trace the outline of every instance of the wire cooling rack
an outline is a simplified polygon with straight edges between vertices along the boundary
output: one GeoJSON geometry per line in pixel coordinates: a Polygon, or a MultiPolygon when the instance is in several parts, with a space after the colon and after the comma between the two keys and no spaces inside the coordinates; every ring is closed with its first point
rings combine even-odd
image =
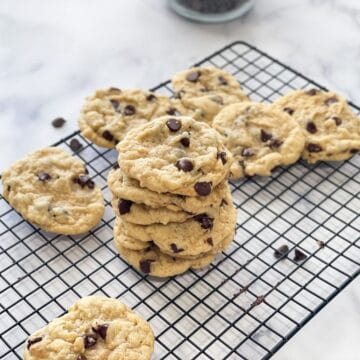
{"type": "MultiPolygon", "coordinates": [[[[237,235],[229,249],[218,257],[212,265],[202,271],[190,271],[175,278],[161,280],[140,274],[119,258],[112,242],[112,230],[114,219],[110,203],[111,196],[106,185],[106,177],[117,156],[115,151],[98,148],[76,133],[55,144],[70,151],[69,142],[77,137],[85,147],[77,155],[84,161],[97,184],[102,187],[106,201],[106,210],[102,223],[84,236],[59,236],[41,231],[25,221],[0,197],[0,359],[21,359],[25,340],[28,335],[63,313],[78,298],[95,293],[119,298],[148,320],[156,335],[156,347],[153,359],[268,359],[323,307],[360,273],[360,202],[358,190],[360,185],[360,157],[356,156],[345,162],[310,165],[300,162],[288,168],[280,168],[269,178],[255,177],[231,184],[235,204],[238,209],[237,235]],[[291,251],[285,259],[274,258],[274,251],[286,243],[291,251]],[[307,257],[302,263],[293,260],[295,249],[301,250],[307,257]]],[[[235,75],[253,100],[269,102],[292,89],[314,87],[319,85],[254,47],[243,42],[236,42],[211,55],[197,64],[221,67],[235,75]]],[[[154,89],[170,95],[169,82],[164,82],[154,89]]]]}

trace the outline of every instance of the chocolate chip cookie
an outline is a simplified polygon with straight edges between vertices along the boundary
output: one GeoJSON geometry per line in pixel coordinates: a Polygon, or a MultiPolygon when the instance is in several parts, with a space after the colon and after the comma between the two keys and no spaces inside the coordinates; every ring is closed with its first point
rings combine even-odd
{"type": "Polygon", "coordinates": [[[360,120],[358,116],[354,114],[347,102],[343,97],[333,92],[322,91],[315,89],[309,90],[300,90],[294,91],[279,99],[274,104],[275,107],[288,114],[302,126],[306,135],[306,143],[302,157],[310,163],[314,163],[318,161],[332,161],[345,160],[360,151],[360,120]]]}
{"type": "Polygon", "coordinates": [[[170,99],[166,96],[155,94],[153,92],[137,89],[130,89],[122,90],[115,88],[98,90],[92,95],[87,98],[81,112],[79,120],[79,125],[82,135],[87,138],[92,142],[100,146],[110,148],[114,148],[118,142],[122,140],[127,132],[141,124],[147,123],[150,119],[163,115],[163,109],[171,109],[170,99]]]}
{"type": "Polygon", "coordinates": [[[44,230],[61,234],[79,234],[87,231],[99,222],[104,212],[104,203],[101,191],[90,177],[83,163],[60,148],[48,147],[37,151],[17,161],[7,170],[2,174],[3,192],[4,198],[27,220],[44,230]]]}
{"type": "Polygon", "coordinates": [[[214,117],[224,106],[235,103],[248,100],[247,96],[243,92],[238,81],[230,74],[224,70],[212,67],[195,67],[181,72],[173,76],[172,81],[172,86],[175,92],[175,96],[179,98],[184,107],[193,111],[200,111],[202,115],[202,119],[211,125],[214,117]]]}
{"type": "Polygon", "coordinates": [[[206,124],[195,120],[189,117],[179,117],[165,116],[140,126],[127,134],[123,141],[116,148],[121,153],[119,164],[122,170],[126,175],[139,181],[141,187],[145,187],[153,191],[160,193],[170,192],[176,194],[188,196],[208,196],[214,187],[228,177],[230,167],[232,163],[232,156],[222,143],[220,135],[206,124]]]}
{"type": "Polygon", "coordinates": [[[297,122],[288,114],[270,105],[266,104],[247,102],[230,105],[222,110],[216,117],[213,124],[214,128],[222,135],[226,146],[232,153],[235,160],[231,169],[232,177],[234,179],[246,176],[252,176],[256,175],[269,176],[274,168],[283,165],[288,165],[297,161],[303,150],[305,141],[305,137],[301,128],[297,122]]]}
{"type": "Polygon", "coordinates": [[[55,319],[50,323],[30,336],[26,342],[24,356],[24,360],[99,360],[103,359],[130,360],[150,360],[154,347],[154,335],[148,323],[125,305],[118,300],[101,296],[90,296],[78,300],[64,316],[55,319]]]}

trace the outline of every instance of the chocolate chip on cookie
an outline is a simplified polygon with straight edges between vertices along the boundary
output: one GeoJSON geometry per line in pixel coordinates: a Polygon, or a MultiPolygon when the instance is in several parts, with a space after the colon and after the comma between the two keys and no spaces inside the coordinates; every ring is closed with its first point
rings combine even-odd
{"type": "Polygon", "coordinates": [[[95,184],[93,180],[89,176],[85,174],[80,174],[76,179],[75,177],[74,182],[78,184],[83,188],[86,186],[90,189],[93,189],[95,186],[95,184]]]}
{"type": "Polygon", "coordinates": [[[327,106],[329,106],[335,103],[339,102],[339,100],[336,96],[332,96],[325,100],[324,104],[327,106]]]}
{"type": "Polygon", "coordinates": [[[262,129],[261,130],[260,137],[262,142],[266,142],[272,138],[272,134],[269,133],[262,129]]]}
{"type": "Polygon", "coordinates": [[[340,126],[342,124],[342,120],[338,117],[335,116],[331,118],[335,121],[336,126],[340,126]]]}
{"type": "Polygon", "coordinates": [[[314,153],[319,152],[323,151],[322,150],[321,146],[317,145],[319,144],[309,143],[306,147],[308,151],[314,153]]]}
{"type": "Polygon", "coordinates": [[[109,141],[113,141],[114,140],[114,136],[113,135],[109,130],[105,130],[104,132],[103,130],[102,137],[105,139],[109,141]]]}
{"type": "Polygon", "coordinates": [[[289,114],[289,115],[293,115],[295,111],[295,110],[289,107],[286,107],[282,110],[285,112],[289,114]]]}
{"type": "Polygon", "coordinates": [[[27,345],[27,349],[31,349],[29,348],[34,344],[39,342],[42,341],[42,337],[36,337],[32,339],[30,339],[28,340],[27,345]]]}
{"type": "Polygon", "coordinates": [[[211,246],[213,246],[213,239],[210,237],[206,239],[206,242],[211,246]]]}
{"type": "Polygon", "coordinates": [[[174,107],[172,107],[166,111],[166,114],[174,116],[179,116],[181,115],[179,111],[174,107]]]}
{"type": "Polygon", "coordinates": [[[306,129],[308,132],[313,134],[317,132],[317,128],[314,122],[310,121],[309,121],[306,126],[306,129]]]}
{"type": "Polygon", "coordinates": [[[243,150],[242,148],[241,155],[244,157],[250,157],[254,155],[255,154],[253,149],[249,148],[244,148],[243,150]]]}
{"type": "Polygon", "coordinates": [[[47,181],[51,180],[51,176],[47,173],[42,171],[38,173],[37,172],[38,179],[43,182],[47,182],[47,181]]]}
{"type": "Polygon", "coordinates": [[[99,335],[104,341],[106,338],[107,332],[109,325],[110,324],[102,324],[95,327],[92,327],[92,330],[99,335]]]}
{"type": "Polygon", "coordinates": [[[85,349],[91,348],[95,346],[97,342],[97,336],[94,334],[85,334],[83,337],[84,345],[85,349]]]}
{"type": "Polygon", "coordinates": [[[194,71],[187,75],[186,80],[188,80],[190,82],[197,82],[197,80],[198,80],[200,76],[200,72],[198,71],[194,71]]]}
{"type": "Polygon", "coordinates": [[[181,144],[185,147],[189,147],[190,145],[190,139],[186,137],[184,139],[183,137],[180,141],[181,144]]]}
{"type": "Polygon", "coordinates": [[[207,230],[212,228],[213,226],[213,219],[208,216],[208,215],[204,213],[205,214],[199,214],[194,217],[194,221],[195,220],[200,223],[202,228],[207,230]]]}
{"type": "Polygon", "coordinates": [[[120,215],[123,215],[129,213],[132,205],[133,203],[132,201],[123,199],[120,199],[118,205],[118,207],[120,215]]]}
{"type": "Polygon", "coordinates": [[[87,360],[86,356],[84,355],[77,355],[79,356],[75,359],[78,360],[87,360]]]}
{"type": "Polygon", "coordinates": [[[225,165],[227,161],[227,156],[226,152],[221,151],[223,152],[218,152],[217,155],[217,159],[221,159],[222,163],[225,165]]]}
{"type": "Polygon", "coordinates": [[[318,90],[316,89],[311,89],[307,91],[306,90],[306,94],[311,96],[315,96],[318,92],[318,90]]]}
{"type": "Polygon", "coordinates": [[[151,272],[151,263],[155,261],[154,260],[148,259],[141,259],[139,263],[140,269],[143,273],[148,274],[151,272]]]}
{"type": "Polygon", "coordinates": [[[182,248],[178,248],[176,244],[174,243],[170,244],[170,246],[171,250],[175,253],[178,253],[184,251],[184,249],[182,248]]]}
{"type": "Polygon", "coordinates": [[[168,128],[171,132],[177,132],[181,127],[181,121],[176,119],[169,119],[166,123],[166,124],[168,128]]]}
{"type": "Polygon", "coordinates": [[[65,118],[59,117],[52,120],[52,126],[55,128],[61,128],[66,122],[65,118]]]}
{"type": "Polygon", "coordinates": [[[197,194],[201,196],[206,196],[210,194],[211,190],[211,183],[207,182],[199,182],[195,184],[194,188],[197,194]]]}
{"type": "Polygon", "coordinates": [[[218,78],[220,86],[221,85],[228,85],[228,81],[222,76],[219,76],[218,78]]]}
{"type": "Polygon", "coordinates": [[[116,87],[110,87],[109,90],[111,92],[113,92],[120,93],[121,91],[122,90],[116,87]]]}
{"type": "Polygon", "coordinates": [[[271,149],[275,149],[280,147],[283,143],[283,141],[277,138],[273,138],[273,140],[272,138],[269,145],[271,149]]]}
{"type": "Polygon", "coordinates": [[[149,94],[146,98],[147,101],[153,101],[157,99],[156,95],[155,95],[151,93],[152,94],[149,94]]]}
{"type": "Polygon", "coordinates": [[[184,172],[188,172],[192,171],[194,167],[193,163],[189,160],[185,158],[182,158],[177,161],[175,165],[178,169],[184,171],[184,172]]]}
{"type": "Polygon", "coordinates": [[[110,99],[110,101],[114,109],[117,111],[119,107],[120,103],[118,100],[114,99],[110,99]]]}
{"type": "Polygon", "coordinates": [[[136,108],[132,105],[126,105],[123,111],[124,115],[129,116],[134,115],[136,112],[136,108]]]}

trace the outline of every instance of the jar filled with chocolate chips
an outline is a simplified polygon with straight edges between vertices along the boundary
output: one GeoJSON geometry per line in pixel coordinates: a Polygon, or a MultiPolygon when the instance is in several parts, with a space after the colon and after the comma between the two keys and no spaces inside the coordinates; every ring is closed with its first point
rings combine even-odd
{"type": "Polygon", "coordinates": [[[180,15],[192,20],[201,22],[216,23],[224,22],[233,20],[247,13],[252,7],[254,3],[254,0],[168,0],[168,3],[171,9],[172,9],[180,15]]]}

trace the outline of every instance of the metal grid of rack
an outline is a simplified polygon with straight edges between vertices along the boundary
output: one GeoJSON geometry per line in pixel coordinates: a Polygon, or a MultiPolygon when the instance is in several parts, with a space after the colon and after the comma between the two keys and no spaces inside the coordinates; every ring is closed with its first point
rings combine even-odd
{"type": "MultiPolygon", "coordinates": [[[[64,312],[78,298],[95,293],[119,298],[149,321],[156,335],[155,359],[268,359],[309,320],[360,273],[360,199],[358,191],[360,184],[360,157],[356,156],[345,162],[310,165],[300,162],[288,168],[278,168],[270,178],[254,177],[231,183],[234,201],[238,210],[238,217],[236,237],[229,249],[218,257],[212,265],[200,271],[190,271],[177,277],[162,280],[143,275],[127,265],[118,255],[112,243],[112,229],[114,218],[110,203],[111,196],[106,185],[106,175],[116,161],[116,151],[99,148],[75,133],[55,144],[70,151],[69,143],[72,138],[78,138],[84,146],[77,154],[86,164],[90,174],[102,189],[106,200],[106,210],[101,223],[90,232],[81,236],[60,236],[44,232],[23,220],[1,196],[0,201],[0,359],[22,359],[24,342],[27,336],[64,312]],[[290,253],[283,259],[274,257],[274,251],[283,244],[289,245],[290,253]],[[308,256],[301,263],[294,260],[295,248],[308,256]]],[[[206,58],[198,65],[212,65],[223,68],[236,76],[253,101],[269,102],[295,88],[322,87],[246,42],[235,42],[206,58]]],[[[168,81],[154,88],[159,93],[172,94],[168,81]]]]}

